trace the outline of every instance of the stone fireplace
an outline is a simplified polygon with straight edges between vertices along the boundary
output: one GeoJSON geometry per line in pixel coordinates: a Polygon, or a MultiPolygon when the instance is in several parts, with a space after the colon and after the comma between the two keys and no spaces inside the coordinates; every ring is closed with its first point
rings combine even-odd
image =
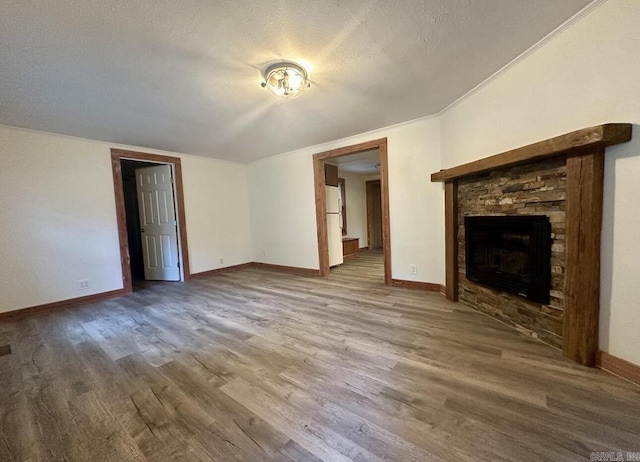
{"type": "Polygon", "coordinates": [[[461,301],[480,311],[504,321],[521,331],[562,349],[564,356],[587,366],[595,365],[598,348],[598,328],[600,289],[600,243],[605,147],[631,140],[631,124],[605,124],[583,129],[432,174],[431,181],[445,182],[446,296],[451,301],[461,301]],[[549,258],[540,271],[548,277],[548,286],[531,285],[527,275],[535,255],[523,233],[499,232],[475,235],[474,242],[467,242],[465,220],[473,222],[479,216],[514,217],[518,220],[541,220],[546,229],[549,258]],[[499,286],[495,280],[478,278],[478,271],[488,273],[511,273],[497,275],[510,281],[511,287],[499,286]],[[468,263],[475,263],[476,271],[468,272],[468,263]],[[531,297],[530,291],[539,292],[531,297]]]}
{"type": "MultiPolygon", "coordinates": [[[[558,348],[562,347],[562,324],[564,305],[564,282],[565,260],[564,255],[565,225],[566,159],[553,159],[520,166],[509,167],[482,174],[460,179],[458,183],[458,226],[457,235],[458,257],[459,299],[469,305],[515,327],[522,332],[542,340],[558,348]],[[519,234],[520,238],[533,227],[534,223],[542,229],[535,237],[542,248],[545,267],[539,267],[540,261],[527,262],[535,277],[545,279],[533,289],[533,298],[528,290],[531,280],[514,281],[511,288],[469,275],[467,252],[470,243],[467,239],[465,220],[488,216],[498,218],[496,233],[519,234]],[[508,224],[510,220],[525,220],[512,226],[508,224]]],[[[495,240],[495,236],[481,235],[476,239],[487,244],[495,240]]],[[[527,248],[527,260],[534,259],[527,248]]]]}
{"type": "Polygon", "coordinates": [[[549,304],[550,286],[550,256],[551,246],[550,242],[551,230],[549,220],[545,215],[510,215],[504,216],[464,216],[465,266],[465,275],[468,280],[520,296],[532,302],[549,304]]]}

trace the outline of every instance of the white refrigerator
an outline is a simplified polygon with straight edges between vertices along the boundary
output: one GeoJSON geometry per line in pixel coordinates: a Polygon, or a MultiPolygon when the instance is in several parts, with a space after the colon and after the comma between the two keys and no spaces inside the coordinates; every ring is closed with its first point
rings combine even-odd
{"type": "Polygon", "coordinates": [[[327,226],[329,257],[329,267],[343,264],[342,238],[342,232],[341,199],[338,187],[330,186],[325,186],[327,215],[327,226]]]}

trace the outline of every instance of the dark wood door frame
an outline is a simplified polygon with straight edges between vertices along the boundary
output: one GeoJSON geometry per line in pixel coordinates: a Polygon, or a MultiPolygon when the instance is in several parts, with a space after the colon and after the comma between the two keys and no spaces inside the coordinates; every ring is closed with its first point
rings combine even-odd
{"type": "Polygon", "coordinates": [[[318,248],[320,276],[328,276],[330,272],[326,215],[325,179],[324,164],[325,160],[379,148],[380,158],[380,172],[383,232],[384,278],[386,286],[392,284],[391,266],[390,229],[388,176],[387,138],[374,140],[319,153],[313,155],[314,182],[315,194],[318,248]]]}
{"type": "Polygon", "coordinates": [[[180,158],[118,149],[111,149],[111,157],[113,174],[114,192],[119,240],[123,285],[124,294],[132,292],[132,283],[125,206],[121,166],[121,160],[134,160],[173,165],[174,175],[175,198],[179,230],[180,251],[182,258],[182,270],[184,282],[190,280],[191,276],[189,268],[189,262],[187,242],[187,236],[181,164],[180,158]]]}
{"type": "Polygon", "coordinates": [[[370,180],[365,183],[366,204],[367,212],[367,246],[369,250],[373,249],[372,240],[371,238],[373,234],[373,203],[371,187],[374,185],[381,185],[380,180],[370,180]]]}

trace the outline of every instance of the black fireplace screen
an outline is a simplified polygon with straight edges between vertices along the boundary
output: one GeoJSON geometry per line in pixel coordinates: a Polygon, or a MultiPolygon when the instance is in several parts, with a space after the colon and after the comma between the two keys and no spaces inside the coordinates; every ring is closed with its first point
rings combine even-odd
{"type": "Polygon", "coordinates": [[[550,287],[551,229],[548,217],[544,216],[474,216],[465,218],[466,266],[466,276],[469,280],[524,297],[532,301],[548,304],[550,287]]]}

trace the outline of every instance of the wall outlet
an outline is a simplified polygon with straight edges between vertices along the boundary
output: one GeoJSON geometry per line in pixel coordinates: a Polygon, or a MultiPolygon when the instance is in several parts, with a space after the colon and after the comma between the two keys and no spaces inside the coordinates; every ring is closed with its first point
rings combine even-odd
{"type": "Polygon", "coordinates": [[[417,265],[415,264],[410,264],[410,274],[413,275],[417,275],[417,265]]]}
{"type": "Polygon", "coordinates": [[[79,280],[78,283],[79,290],[86,290],[90,288],[90,284],[88,279],[81,279],[83,280],[79,280]]]}
{"type": "Polygon", "coordinates": [[[221,264],[224,264],[224,258],[221,257],[219,260],[220,265],[221,264]]]}

